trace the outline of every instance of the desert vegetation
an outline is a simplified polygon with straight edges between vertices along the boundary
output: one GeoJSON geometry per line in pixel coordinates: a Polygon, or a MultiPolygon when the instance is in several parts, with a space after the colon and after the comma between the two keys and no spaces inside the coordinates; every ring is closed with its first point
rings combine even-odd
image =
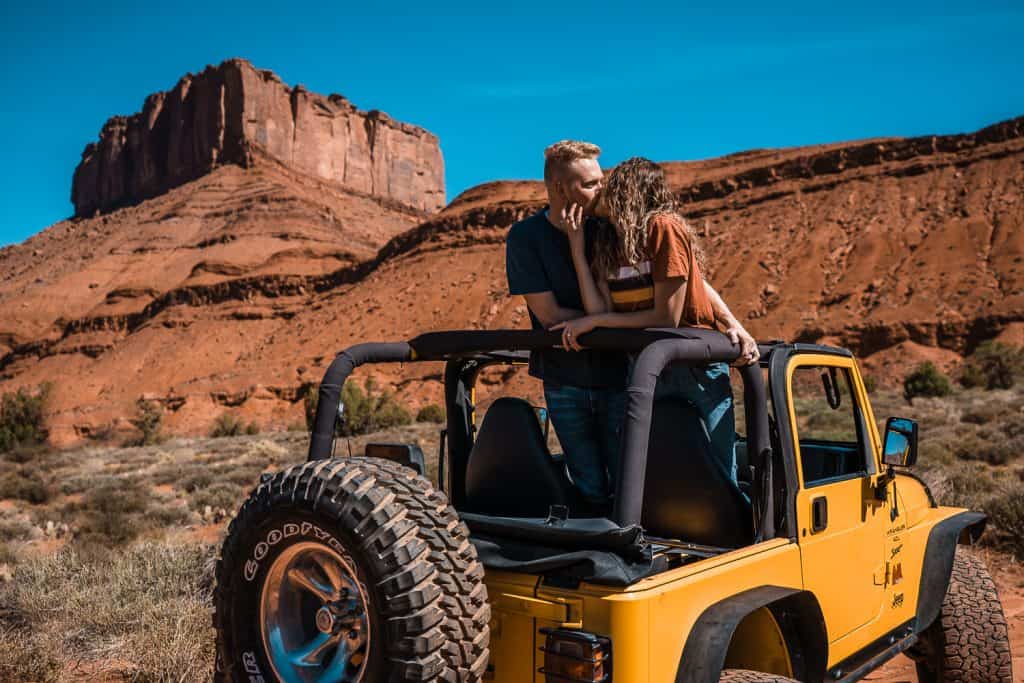
{"type": "MultiPolygon", "coordinates": [[[[340,436],[352,436],[366,434],[412,423],[413,419],[409,408],[390,391],[379,388],[373,377],[366,377],[362,387],[355,381],[346,382],[342,389],[341,400],[343,407],[342,419],[337,424],[336,434],[340,436]]],[[[307,428],[311,431],[318,403],[318,394],[314,385],[308,385],[304,400],[307,428]]]]}

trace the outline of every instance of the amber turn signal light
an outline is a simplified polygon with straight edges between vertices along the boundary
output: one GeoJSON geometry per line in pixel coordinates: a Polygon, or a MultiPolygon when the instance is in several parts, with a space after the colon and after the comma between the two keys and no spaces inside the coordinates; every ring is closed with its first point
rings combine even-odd
{"type": "Polygon", "coordinates": [[[544,653],[544,664],[539,671],[544,674],[547,683],[605,683],[611,681],[611,642],[609,638],[578,630],[542,628],[540,632],[546,636],[545,646],[539,649],[544,653]]]}

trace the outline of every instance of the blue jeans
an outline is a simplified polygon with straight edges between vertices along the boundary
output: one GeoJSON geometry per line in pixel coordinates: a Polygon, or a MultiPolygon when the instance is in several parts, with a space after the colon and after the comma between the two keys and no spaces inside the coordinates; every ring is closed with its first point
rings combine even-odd
{"type": "Polygon", "coordinates": [[[665,370],[660,377],[656,386],[655,397],[668,396],[682,397],[694,405],[704,424],[710,438],[712,454],[733,482],[737,481],[737,466],[735,448],[736,435],[734,409],[729,376],[729,366],[725,363],[714,363],[702,367],[672,366],[665,370]]]}
{"type": "Polygon", "coordinates": [[[614,476],[616,472],[625,407],[625,393],[620,390],[581,387],[544,383],[544,393],[550,419],[563,450],[569,472],[577,489],[588,502],[599,504],[607,502],[611,493],[609,472],[614,476]]]}

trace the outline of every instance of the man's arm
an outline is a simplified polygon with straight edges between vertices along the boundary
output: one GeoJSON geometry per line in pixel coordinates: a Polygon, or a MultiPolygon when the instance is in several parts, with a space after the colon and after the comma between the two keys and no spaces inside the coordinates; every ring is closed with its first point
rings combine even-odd
{"type": "Polygon", "coordinates": [[[575,309],[560,307],[552,291],[544,291],[544,292],[525,294],[524,298],[527,305],[543,326],[547,328],[558,323],[582,317],[583,312],[575,309]]]}

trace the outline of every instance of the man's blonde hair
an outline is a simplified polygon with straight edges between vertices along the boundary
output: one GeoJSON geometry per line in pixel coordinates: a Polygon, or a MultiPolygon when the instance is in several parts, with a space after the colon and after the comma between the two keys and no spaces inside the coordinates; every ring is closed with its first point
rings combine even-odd
{"type": "Polygon", "coordinates": [[[601,155],[601,149],[596,145],[588,142],[573,140],[561,140],[547,147],[544,152],[545,159],[544,170],[544,179],[546,183],[552,182],[570,162],[581,159],[594,159],[601,155]]]}

